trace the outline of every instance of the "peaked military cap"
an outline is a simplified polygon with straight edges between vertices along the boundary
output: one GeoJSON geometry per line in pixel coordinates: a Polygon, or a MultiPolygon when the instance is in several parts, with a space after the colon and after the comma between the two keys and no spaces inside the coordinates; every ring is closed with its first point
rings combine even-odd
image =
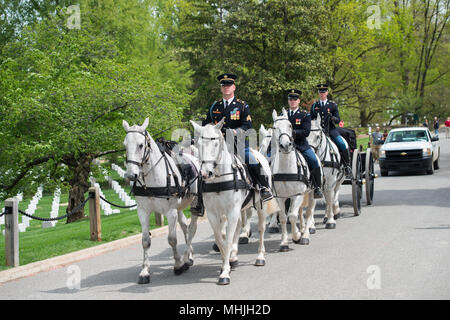
{"type": "Polygon", "coordinates": [[[229,73],[225,73],[218,76],[217,79],[221,85],[226,84],[234,84],[237,77],[236,75],[229,73]]]}
{"type": "Polygon", "coordinates": [[[297,89],[289,89],[288,91],[287,89],[288,98],[299,98],[302,93],[302,91],[297,89]]]}
{"type": "Polygon", "coordinates": [[[324,92],[328,91],[328,85],[326,84],[318,84],[317,87],[319,92],[324,92]]]}

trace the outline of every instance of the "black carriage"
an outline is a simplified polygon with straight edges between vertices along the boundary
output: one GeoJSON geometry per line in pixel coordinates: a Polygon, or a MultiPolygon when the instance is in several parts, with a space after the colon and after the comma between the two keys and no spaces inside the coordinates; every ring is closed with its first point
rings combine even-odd
{"type": "Polygon", "coordinates": [[[363,153],[361,145],[358,149],[355,131],[351,129],[338,127],[338,130],[341,135],[347,142],[349,146],[352,172],[352,178],[344,180],[343,184],[352,185],[352,197],[354,213],[357,217],[361,212],[361,200],[363,192],[363,185],[365,185],[366,203],[367,205],[371,205],[373,201],[374,191],[374,181],[376,176],[374,170],[374,160],[370,147],[363,153]]]}

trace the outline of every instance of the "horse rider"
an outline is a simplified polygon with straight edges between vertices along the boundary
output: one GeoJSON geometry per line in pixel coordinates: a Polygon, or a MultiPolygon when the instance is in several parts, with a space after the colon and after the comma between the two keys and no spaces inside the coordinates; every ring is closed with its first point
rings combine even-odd
{"type": "MultiPolygon", "coordinates": [[[[235,81],[237,76],[230,73],[225,73],[217,76],[220,86],[222,95],[222,99],[214,102],[207,112],[206,119],[202,121],[202,126],[211,123],[217,123],[225,118],[222,131],[225,135],[225,130],[231,130],[234,136],[239,136],[242,132],[252,128],[250,109],[247,103],[235,97],[236,84],[235,81]]],[[[256,160],[250,150],[248,141],[246,139],[245,144],[245,162],[248,166],[249,171],[254,183],[258,185],[262,201],[267,201],[273,198],[269,185],[268,176],[263,174],[262,166],[256,160]]]]}
{"type": "Polygon", "coordinates": [[[321,126],[324,130],[326,134],[330,136],[332,140],[337,146],[340,152],[342,161],[344,165],[345,174],[348,176],[351,176],[350,157],[348,146],[336,128],[335,124],[338,124],[340,121],[338,107],[336,103],[327,99],[328,95],[328,84],[318,84],[317,86],[319,98],[311,107],[310,113],[312,121],[316,119],[319,113],[321,117],[321,126]]]}
{"type": "Polygon", "coordinates": [[[321,186],[322,178],[319,162],[314,152],[309,145],[307,139],[310,133],[311,125],[311,115],[305,110],[300,110],[299,107],[302,91],[297,89],[287,90],[288,103],[290,108],[288,112],[288,118],[292,125],[294,142],[296,149],[299,150],[307,162],[311,173],[311,178],[314,190],[314,198],[322,198],[321,186]]]}

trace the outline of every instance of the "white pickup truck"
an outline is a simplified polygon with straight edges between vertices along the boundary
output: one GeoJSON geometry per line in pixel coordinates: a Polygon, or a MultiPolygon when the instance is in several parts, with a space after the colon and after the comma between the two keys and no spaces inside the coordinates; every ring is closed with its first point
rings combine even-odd
{"type": "Polygon", "coordinates": [[[427,127],[410,127],[408,128],[399,128],[391,130],[388,135],[385,142],[380,149],[380,154],[379,163],[382,176],[387,176],[389,171],[420,171],[424,170],[429,174],[433,174],[435,169],[439,169],[439,159],[440,151],[439,138],[432,136],[427,127]]]}

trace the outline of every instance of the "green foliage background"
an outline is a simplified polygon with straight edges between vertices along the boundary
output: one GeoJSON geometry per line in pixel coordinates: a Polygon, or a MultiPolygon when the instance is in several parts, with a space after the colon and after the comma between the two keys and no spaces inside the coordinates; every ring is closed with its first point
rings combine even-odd
{"type": "MultiPolygon", "coordinates": [[[[110,0],[79,0],[81,23],[79,29],[67,28],[69,14],[66,9],[73,2],[64,0],[0,0],[0,199],[13,196],[20,192],[34,192],[41,182],[49,188],[59,185],[69,191],[69,198],[77,202],[87,189],[89,173],[97,174],[91,162],[98,157],[117,157],[122,154],[124,133],[121,123],[124,118],[130,123],[142,123],[146,116],[150,118],[149,130],[152,135],[169,128],[189,127],[187,119],[201,119],[213,101],[221,97],[216,76],[224,71],[238,74],[236,96],[249,103],[255,129],[262,123],[270,125],[272,108],[278,110],[287,105],[284,90],[295,87],[303,90],[302,107],[307,110],[317,96],[315,85],[320,82],[329,82],[332,97],[338,104],[346,126],[358,127],[401,120],[404,124],[409,114],[416,114],[420,118],[438,116],[442,122],[450,113],[448,104],[449,82],[449,0],[432,0],[378,1],[379,17],[369,10],[374,3],[368,0],[110,0]],[[379,26],[373,28],[373,19],[379,22],[379,26]]],[[[170,138],[170,129],[164,134],[170,138]]]]}

